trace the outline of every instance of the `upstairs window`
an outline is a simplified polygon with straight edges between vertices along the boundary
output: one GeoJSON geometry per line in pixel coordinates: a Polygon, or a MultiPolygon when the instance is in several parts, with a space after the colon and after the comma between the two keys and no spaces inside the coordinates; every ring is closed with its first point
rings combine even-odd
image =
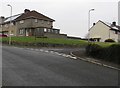
{"type": "Polygon", "coordinates": [[[44,20],[41,20],[41,23],[44,23],[44,20]]]}
{"type": "Polygon", "coordinates": [[[35,19],[36,24],[38,21],[38,19],[35,19]]]}
{"type": "Polygon", "coordinates": [[[22,20],[21,19],[20,24],[23,24],[24,22],[24,20],[22,20]]]}
{"type": "Polygon", "coordinates": [[[8,28],[8,26],[9,25],[5,24],[5,27],[8,28]]]}
{"type": "Polygon", "coordinates": [[[50,21],[48,21],[47,24],[50,24],[50,21]]]}

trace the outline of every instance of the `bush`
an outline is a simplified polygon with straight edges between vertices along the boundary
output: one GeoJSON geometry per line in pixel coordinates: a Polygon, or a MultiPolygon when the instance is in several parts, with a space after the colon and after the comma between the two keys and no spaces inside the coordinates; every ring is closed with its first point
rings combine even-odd
{"type": "Polygon", "coordinates": [[[109,61],[120,64],[120,53],[119,55],[120,49],[120,45],[115,44],[108,47],[103,47],[105,48],[98,46],[100,45],[94,44],[90,44],[86,47],[86,51],[87,55],[92,56],[92,57],[104,60],[109,61]]]}
{"type": "Polygon", "coordinates": [[[115,41],[111,39],[107,39],[107,40],[104,41],[106,42],[115,42],[115,41]]]}
{"type": "Polygon", "coordinates": [[[90,44],[86,47],[86,51],[87,55],[93,56],[94,57],[98,57],[100,52],[102,48],[102,47],[96,44],[90,44]]]}

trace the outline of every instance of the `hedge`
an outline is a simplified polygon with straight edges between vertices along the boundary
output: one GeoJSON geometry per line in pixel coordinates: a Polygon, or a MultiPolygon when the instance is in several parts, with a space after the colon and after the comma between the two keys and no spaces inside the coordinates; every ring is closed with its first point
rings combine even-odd
{"type": "Polygon", "coordinates": [[[102,47],[96,44],[89,44],[86,48],[86,54],[89,56],[100,59],[112,62],[119,64],[120,64],[120,45],[119,44],[115,44],[108,47],[102,47]]]}

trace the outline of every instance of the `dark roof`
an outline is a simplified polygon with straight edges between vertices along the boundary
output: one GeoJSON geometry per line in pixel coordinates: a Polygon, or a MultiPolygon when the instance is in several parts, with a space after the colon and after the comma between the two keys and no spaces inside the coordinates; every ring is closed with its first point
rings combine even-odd
{"type": "MultiPolygon", "coordinates": [[[[120,31],[120,26],[116,25],[114,25],[108,22],[104,22],[100,20],[96,23],[97,24],[99,22],[101,22],[107,26],[112,30],[116,31],[120,31]]],[[[90,27],[90,29],[91,29],[91,28],[90,27]]]]}
{"type": "Polygon", "coordinates": [[[15,19],[22,15],[22,13],[20,14],[14,15],[11,17],[9,17],[5,18],[2,24],[9,23],[11,21],[9,20],[14,21],[15,21],[15,19]]]}
{"type": "Polygon", "coordinates": [[[120,31],[120,26],[111,24],[112,23],[106,22],[100,21],[109,27],[113,30],[115,30],[120,31]]]}
{"type": "Polygon", "coordinates": [[[42,14],[37,12],[38,11],[32,10],[34,11],[30,11],[26,13],[24,13],[16,19],[16,21],[24,19],[31,17],[33,17],[46,20],[54,21],[56,21],[42,14]]]}

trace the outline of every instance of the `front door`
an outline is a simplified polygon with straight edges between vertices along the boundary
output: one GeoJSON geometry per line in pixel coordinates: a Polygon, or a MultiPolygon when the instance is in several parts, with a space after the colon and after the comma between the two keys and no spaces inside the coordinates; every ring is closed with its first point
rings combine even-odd
{"type": "Polygon", "coordinates": [[[28,29],[26,29],[26,36],[30,36],[28,34],[28,29]]]}

